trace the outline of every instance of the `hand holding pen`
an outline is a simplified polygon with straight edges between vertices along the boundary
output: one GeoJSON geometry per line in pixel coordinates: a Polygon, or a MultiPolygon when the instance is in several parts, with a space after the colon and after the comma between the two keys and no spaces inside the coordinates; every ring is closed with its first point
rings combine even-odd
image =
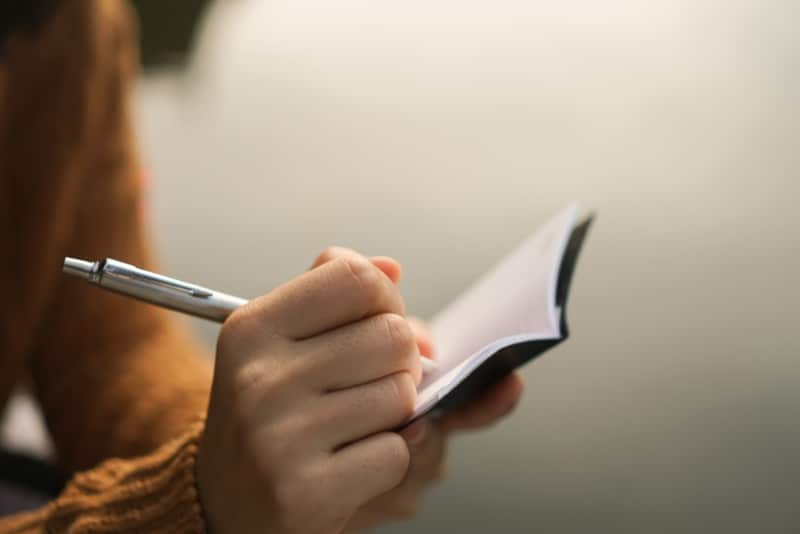
{"type": "MultiPolygon", "coordinates": [[[[319,298],[333,290],[339,276],[346,283],[366,277],[367,283],[344,291],[352,299],[370,298],[379,310],[381,301],[397,303],[395,289],[373,283],[382,279],[375,270],[366,269],[367,259],[348,249],[330,248],[319,256],[308,273],[250,304],[241,299],[108,260],[105,264],[66,259],[64,270],[123,294],[218,321],[244,305],[223,328],[216,363],[214,390],[198,468],[201,503],[213,526],[246,532],[283,522],[296,521],[295,528],[275,528],[274,532],[309,532],[309,519],[316,518],[323,532],[338,532],[346,514],[351,514],[343,531],[359,531],[389,520],[410,518],[423,492],[443,474],[448,437],[451,433],[489,426],[509,413],[520,397],[523,386],[519,375],[513,374],[467,406],[435,420],[419,419],[399,433],[403,440],[392,442],[398,435],[381,431],[333,449],[352,452],[349,463],[326,447],[320,455],[318,446],[330,432],[344,432],[353,425],[384,418],[383,428],[390,428],[386,405],[409,403],[413,393],[397,375],[416,376],[415,354],[432,354],[431,340],[422,322],[409,317],[407,325],[397,322],[399,335],[388,335],[397,316],[386,314],[370,315],[300,342],[286,340],[267,350],[264,337],[275,340],[266,326],[277,311],[273,301],[295,295],[294,308],[306,306],[308,313],[294,314],[299,324],[316,311],[295,298],[315,285],[319,298]],[[356,386],[315,394],[305,385],[312,375],[279,364],[304,359],[318,366],[330,365],[331,359],[308,352],[312,345],[325,345],[332,356],[343,359],[329,372],[316,373],[332,379],[355,364],[373,364],[376,359],[406,370],[390,374],[396,382],[382,392],[377,403],[367,399],[376,386],[387,383],[386,376],[356,386]],[[410,464],[399,485],[379,495],[376,485],[404,471],[396,456],[410,455],[410,464]],[[406,326],[410,326],[417,350],[410,346],[404,351],[384,351],[409,335],[406,326]],[[307,499],[319,500],[325,511],[336,509],[340,515],[332,523],[323,524],[330,515],[315,516],[317,509],[307,499]],[[342,402],[360,398],[351,414],[342,402]],[[383,325],[374,336],[365,335],[369,325],[383,325]],[[375,462],[374,469],[361,470],[365,463],[375,462]],[[369,498],[354,514],[352,506],[369,498]],[[343,276],[339,268],[345,259],[348,267],[343,276]],[[382,349],[369,339],[384,339],[382,349]],[[347,346],[331,344],[337,338],[347,346]],[[201,304],[194,311],[186,306],[201,304]]],[[[369,262],[396,284],[400,275],[400,265],[389,257],[370,258],[369,262]]]]}
{"type": "Polygon", "coordinates": [[[390,266],[349,253],[319,260],[318,266],[263,296],[248,302],[113,262],[91,265],[69,262],[64,268],[72,269],[110,289],[173,308],[220,320],[228,314],[219,336],[211,398],[196,471],[202,503],[212,532],[340,532],[361,507],[401,483],[407,474],[410,458],[408,439],[395,432],[412,414],[422,373],[420,353],[390,266]],[[208,314],[193,306],[201,301],[208,314]]]}

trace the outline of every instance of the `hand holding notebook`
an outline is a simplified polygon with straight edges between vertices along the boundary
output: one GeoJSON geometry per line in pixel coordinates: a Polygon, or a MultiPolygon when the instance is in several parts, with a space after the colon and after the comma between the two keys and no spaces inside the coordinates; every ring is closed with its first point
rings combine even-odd
{"type": "MultiPolygon", "coordinates": [[[[355,517],[359,511],[408,479],[411,453],[409,429],[427,424],[423,420],[396,433],[385,430],[399,427],[433,409],[446,409],[468,401],[492,383],[566,337],[565,304],[568,286],[588,222],[575,226],[576,208],[572,205],[553,219],[433,319],[432,332],[440,348],[438,368],[421,377],[416,341],[400,331],[409,327],[398,288],[391,277],[375,274],[380,267],[355,257],[325,263],[262,297],[229,322],[220,334],[210,403],[197,461],[196,476],[207,519],[214,529],[236,531],[285,525],[286,518],[301,532],[340,529],[343,517],[355,517]],[[281,499],[264,499],[262,495],[281,495],[281,499]],[[231,492],[229,488],[247,488],[246,492],[231,492]]],[[[67,258],[65,270],[109,289],[166,307],[220,321],[247,301],[110,260],[92,263],[67,258]]]]}

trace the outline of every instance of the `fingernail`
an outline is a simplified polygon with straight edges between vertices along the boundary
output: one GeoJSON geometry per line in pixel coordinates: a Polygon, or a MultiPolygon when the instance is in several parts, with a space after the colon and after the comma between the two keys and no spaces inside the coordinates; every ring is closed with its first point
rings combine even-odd
{"type": "Polygon", "coordinates": [[[428,422],[424,419],[418,419],[400,431],[400,435],[406,440],[409,445],[417,445],[424,441],[427,431],[428,422]]]}

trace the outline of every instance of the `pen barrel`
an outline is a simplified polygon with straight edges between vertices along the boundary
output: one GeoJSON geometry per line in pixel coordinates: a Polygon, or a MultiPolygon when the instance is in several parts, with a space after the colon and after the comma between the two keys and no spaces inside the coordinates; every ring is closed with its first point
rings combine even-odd
{"type": "Polygon", "coordinates": [[[236,309],[246,303],[245,299],[202,288],[203,292],[201,296],[189,292],[166,288],[154,293],[152,283],[137,279],[108,272],[104,272],[97,284],[111,291],[135,298],[139,300],[198,317],[221,323],[236,309]]]}

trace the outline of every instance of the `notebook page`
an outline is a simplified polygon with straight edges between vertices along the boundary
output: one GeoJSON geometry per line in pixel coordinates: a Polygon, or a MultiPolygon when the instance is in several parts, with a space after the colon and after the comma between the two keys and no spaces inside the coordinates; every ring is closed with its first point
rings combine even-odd
{"type": "Polygon", "coordinates": [[[436,392],[446,389],[451,382],[457,381],[474,368],[469,360],[478,360],[483,352],[502,339],[527,337],[548,338],[559,337],[559,311],[554,306],[558,271],[565,246],[577,214],[577,205],[573,204],[564,209],[479,279],[475,284],[433,318],[430,326],[437,353],[438,370],[426,376],[419,388],[418,409],[436,400],[436,392]]]}

